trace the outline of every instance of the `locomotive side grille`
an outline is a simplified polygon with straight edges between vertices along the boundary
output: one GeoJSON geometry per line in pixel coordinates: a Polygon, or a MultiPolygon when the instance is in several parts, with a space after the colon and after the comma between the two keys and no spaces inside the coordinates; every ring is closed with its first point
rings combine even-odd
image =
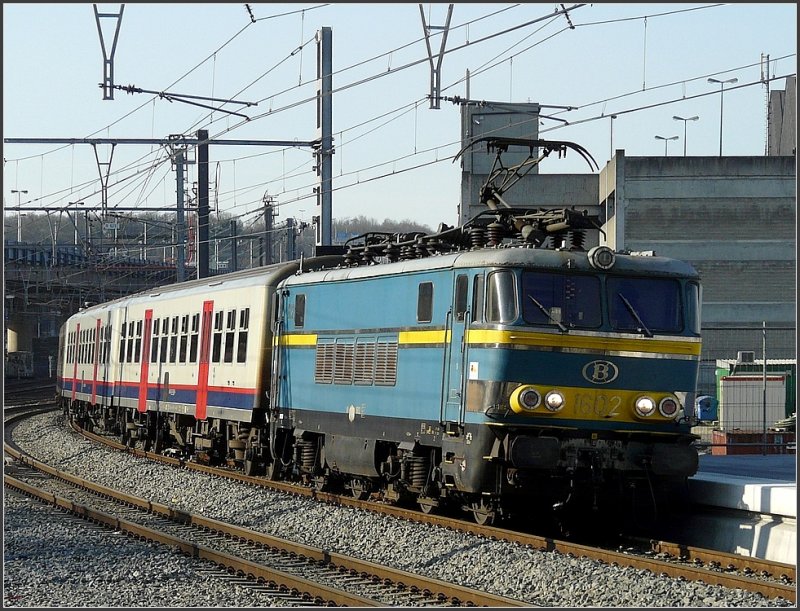
{"type": "Polygon", "coordinates": [[[355,348],[355,357],[354,384],[359,385],[372,385],[375,375],[375,361],[376,345],[373,340],[366,342],[357,342],[355,348]]]}
{"type": "Polygon", "coordinates": [[[397,364],[397,349],[398,345],[396,340],[384,341],[379,340],[376,346],[375,385],[392,386],[396,384],[397,364]]]}
{"type": "Polygon", "coordinates": [[[333,382],[333,377],[335,353],[336,346],[332,343],[318,343],[316,348],[315,371],[315,383],[329,384],[333,382]]]}
{"type": "Polygon", "coordinates": [[[337,343],[335,349],[334,372],[334,384],[353,384],[354,355],[354,345],[351,343],[337,343]]]}
{"type": "Polygon", "coordinates": [[[396,339],[372,340],[355,342],[351,339],[347,341],[319,340],[316,347],[314,379],[316,383],[343,385],[368,385],[395,386],[397,377],[397,357],[398,343],[396,339]]]}

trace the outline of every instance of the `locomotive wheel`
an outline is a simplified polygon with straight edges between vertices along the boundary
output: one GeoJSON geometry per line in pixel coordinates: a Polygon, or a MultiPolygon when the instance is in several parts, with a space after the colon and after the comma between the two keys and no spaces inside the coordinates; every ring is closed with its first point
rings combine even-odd
{"type": "Polygon", "coordinates": [[[350,483],[351,495],[358,500],[365,500],[369,497],[371,490],[371,486],[369,482],[359,478],[353,478],[350,483]]]}
{"type": "Polygon", "coordinates": [[[438,507],[438,502],[431,502],[431,499],[428,497],[418,497],[417,502],[421,510],[424,514],[429,515],[435,513],[438,507]]]}
{"type": "Polygon", "coordinates": [[[274,481],[280,479],[281,473],[281,468],[279,459],[275,459],[270,462],[267,466],[266,472],[268,479],[274,481]]]}
{"type": "Polygon", "coordinates": [[[494,523],[496,516],[493,506],[484,499],[482,498],[479,500],[473,501],[470,506],[474,521],[481,526],[490,526],[494,523]]]}
{"type": "Polygon", "coordinates": [[[245,458],[243,462],[243,471],[246,476],[252,476],[256,475],[259,469],[259,462],[252,449],[248,449],[245,454],[245,458]]]}

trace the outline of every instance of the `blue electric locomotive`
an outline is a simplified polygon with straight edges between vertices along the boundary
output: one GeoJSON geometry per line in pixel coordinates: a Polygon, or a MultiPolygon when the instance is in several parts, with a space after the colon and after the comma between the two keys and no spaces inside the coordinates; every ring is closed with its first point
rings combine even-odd
{"type": "Polygon", "coordinates": [[[696,472],[697,460],[686,407],[693,405],[700,350],[698,276],[687,263],[658,257],[615,253],[604,247],[583,251],[512,247],[475,249],[426,258],[308,273],[286,278],[279,287],[276,375],[273,379],[273,454],[311,475],[343,480],[358,496],[383,487],[389,496],[413,495],[426,511],[450,500],[471,510],[479,522],[492,521],[510,499],[532,493],[551,505],[588,490],[592,495],[617,494],[633,483],[660,489],[666,481],[681,481],[696,472]]]}

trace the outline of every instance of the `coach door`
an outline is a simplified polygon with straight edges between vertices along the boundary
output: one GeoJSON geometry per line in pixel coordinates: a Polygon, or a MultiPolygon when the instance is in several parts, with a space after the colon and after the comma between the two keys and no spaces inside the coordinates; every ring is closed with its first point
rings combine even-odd
{"type": "Polygon", "coordinates": [[[469,276],[465,273],[455,276],[452,305],[447,318],[445,338],[445,361],[443,381],[444,392],[442,421],[446,424],[447,431],[455,430],[455,425],[464,425],[465,388],[466,382],[465,367],[467,355],[466,331],[469,320],[468,302],[469,284],[469,276]]]}

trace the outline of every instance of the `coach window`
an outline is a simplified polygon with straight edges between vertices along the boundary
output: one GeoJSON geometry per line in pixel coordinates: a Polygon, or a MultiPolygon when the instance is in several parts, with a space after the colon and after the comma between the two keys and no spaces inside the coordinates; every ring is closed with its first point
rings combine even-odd
{"type": "Polygon", "coordinates": [[[246,352],[248,335],[249,321],[249,308],[245,308],[240,311],[238,336],[237,357],[237,363],[244,363],[246,360],[246,352]]]}
{"type": "Polygon", "coordinates": [[[197,357],[199,333],[199,324],[200,314],[197,313],[192,315],[190,345],[190,357],[189,355],[190,362],[194,363],[197,361],[197,357]]]}
{"type": "Polygon", "coordinates": [[[222,338],[223,320],[223,312],[216,312],[214,315],[214,331],[212,341],[212,362],[216,363],[220,363],[222,338]]]}
{"type": "Polygon", "coordinates": [[[121,326],[121,333],[119,354],[120,354],[119,358],[121,363],[125,363],[125,356],[127,329],[127,323],[123,322],[121,326]]]}
{"type": "Polygon", "coordinates": [[[131,321],[128,326],[128,334],[127,351],[126,362],[130,363],[134,362],[133,359],[135,339],[134,337],[135,333],[135,322],[131,321]]]}
{"type": "Polygon", "coordinates": [[[175,363],[177,358],[178,334],[178,325],[179,317],[177,316],[173,316],[171,322],[170,346],[169,351],[169,363],[175,363]]]}
{"type": "Polygon", "coordinates": [[[306,299],[305,294],[297,294],[295,297],[295,302],[294,323],[296,328],[301,328],[304,326],[305,308],[305,303],[306,299]]]}
{"type": "Polygon", "coordinates": [[[433,296],[433,282],[425,282],[419,284],[418,292],[417,315],[417,322],[423,323],[424,322],[432,322],[433,296]]]}
{"type": "Polygon", "coordinates": [[[89,335],[90,339],[89,350],[89,358],[88,362],[93,364],[95,353],[95,340],[96,328],[92,328],[89,335]]]}
{"type": "Polygon", "coordinates": [[[225,339],[225,345],[223,361],[229,363],[233,362],[233,358],[235,341],[236,310],[227,311],[225,339]]]}
{"type": "Polygon", "coordinates": [[[486,317],[488,322],[492,322],[507,323],[512,322],[517,318],[516,297],[514,282],[514,276],[512,272],[506,270],[489,273],[487,280],[486,317]]]}
{"type": "Polygon", "coordinates": [[[137,321],[136,328],[136,336],[135,347],[134,362],[140,362],[141,349],[142,335],[142,320],[137,321]]]}
{"type": "Polygon", "coordinates": [[[455,290],[455,320],[460,321],[464,321],[467,308],[468,278],[466,275],[462,274],[457,276],[455,290]]]}
{"type": "Polygon", "coordinates": [[[162,332],[160,342],[160,352],[158,361],[161,363],[167,363],[167,356],[169,337],[168,318],[162,318],[161,330],[162,332]]]}
{"type": "Polygon", "coordinates": [[[159,347],[160,319],[156,318],[153,321],[153,330],[151,342],[151,349],[150,362],[157,362],[159,347]]]}
{"type": "Polygon", "coordinates": [[[187,362],[188,337],[189,321],[188,314],[181,317],[181,331],[179,353],[179,360],[182,364],[187,362]]]}

